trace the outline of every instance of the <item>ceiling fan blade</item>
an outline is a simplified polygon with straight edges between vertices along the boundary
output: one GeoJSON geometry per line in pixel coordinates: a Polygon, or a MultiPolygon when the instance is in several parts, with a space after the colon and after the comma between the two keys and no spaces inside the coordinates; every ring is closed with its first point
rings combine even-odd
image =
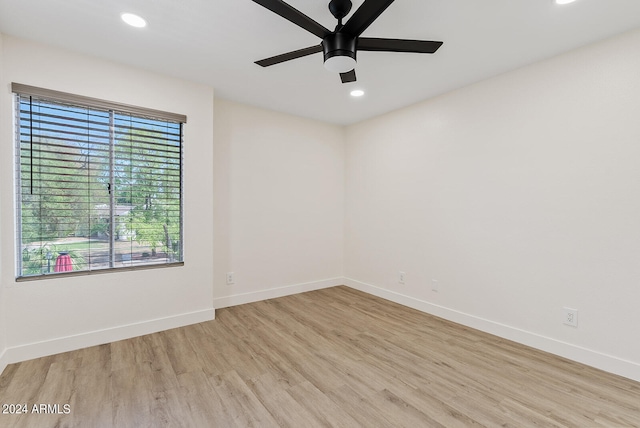
{"type": "Polygon", "coordinates": [[[321,38],[323,38],[332,33],[323,26],[288,4],[280,0],[252,0],[256,3],[268,9],[304,29],[312,33],[321,38]]]}
{"type": "Polygon", "coordinates": [[[393,3],[394,0],[365,0],[363,4],[358,9],[351,17],[343,27],[341,31],[345,32],[356,37],[363,33],[377,18],[389,6],[393,3]]]}
{"type": "Polygon", "coordinates": [[[340,73],[340,78],[341,76],[342,83],[346,83],[355,82],[356,78],[355,69],[352,70],[344,73],[340,73]]]}
{"type": "Polygon", "coordinates": [[[272,57],[257,61],[255,63],[263,67],[266,67],[302,57],[310,55],[315,53],[322,52],[322,44],[298,50],[286,53],[272,57]]]}
{"type": "Polygon", "coordinates": [[[362,37],[358,39],[357,49],[360,51],[378,51],[399,52],[422,53],[435,53],[443,43],[439,41],[426,41],[416,40],[394,39],[372,38],[365,38],[362,37]]]}

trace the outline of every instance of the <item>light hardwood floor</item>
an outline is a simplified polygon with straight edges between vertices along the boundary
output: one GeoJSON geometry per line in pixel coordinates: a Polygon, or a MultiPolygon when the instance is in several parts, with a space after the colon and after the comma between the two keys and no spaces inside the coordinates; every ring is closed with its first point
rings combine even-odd
{"type": "Polygon", "coordinates": [[[0,414],[0,427],[277,427],[393,427],[548,426],[553,427],[640,426],[640,383],[635,382],[504,340],[342,286],[333,288],[217,310],[216,320],[113,343],[10,365],[0,377],[0,402],[19,404],[49,404],[70,404],[70,414],[0,414]]]}

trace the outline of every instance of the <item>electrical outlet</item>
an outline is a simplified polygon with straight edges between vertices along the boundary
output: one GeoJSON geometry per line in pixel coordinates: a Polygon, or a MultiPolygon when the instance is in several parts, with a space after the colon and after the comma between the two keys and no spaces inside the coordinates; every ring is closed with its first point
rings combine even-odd
{"type": "Polygon", "coordinates": [[[400,284],[404,284],[405,282],[405,272],[401,271],[399,271],[398,281],[400,284]]]}
{"type": "Polygon", "coordinates": [[[227,272],[226,281],[227,284],[230,285],[234,284],[234,272],[227,272]]]}
{"type": "Polygon", "coordinates": [[[436,279],[432,279],[432,284],[431,288],[433,292],[439,292],[439,283],[436,279]]]}
{"type": "Polygon", "coordinates": [[[563,323],[570,326],[577,327],[578,319],[578,311],[579,310],[566,307],[563,307],[563,323]]]}

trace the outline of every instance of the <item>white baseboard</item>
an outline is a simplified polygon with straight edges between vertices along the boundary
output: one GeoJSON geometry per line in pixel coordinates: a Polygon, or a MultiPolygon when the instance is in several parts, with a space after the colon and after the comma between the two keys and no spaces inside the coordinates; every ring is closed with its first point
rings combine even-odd
{"type": "Polygon", "coordinates": [[[0,356],[0,373],[9,364],[83,348],[108,343],[188,325],[211,320],[215,318],[215,309],[206,309],[204,310],[163,318],[101,330],[93,331],[71,336],[64,337],[7,348],[0,356]]]}
{"type": "Polygon", "coordinates": [[[425,301],[391,291],[348,278],[344,278],[344,284],[350,287],[412,308],[463,325],[547,352],[587,365],[637,381],[640,381],[640,364],[601,353],[554,339],[454,310],[425,301]]]}
{"type": "Polygon", "coordinates": [[[9,363],[6,357],[7,354],[5,349],[4,348],[0,354],[0,374],[2,374],[4,370],[9,363]]]}
{"type": "Polygon", "coordinates": [[[214,308],[218,309],[233,306],[260,301],[320,289],[327,288],[344,284],[344,277],[340,277],[323,280],[310,282],[278,287],[252,292],[237,294],[214,299],[214,308]]]}

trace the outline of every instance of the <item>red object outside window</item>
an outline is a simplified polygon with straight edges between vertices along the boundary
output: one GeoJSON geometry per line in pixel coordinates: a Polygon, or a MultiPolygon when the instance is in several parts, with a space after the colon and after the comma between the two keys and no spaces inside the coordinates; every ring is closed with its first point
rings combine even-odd
{"type": "Polygon", "coordinates": [[[62,253],[56,258],[56,263],[54,268],[54,272],[59,272],[72,271],[73,269],[71,258],[68,254],[64,253],[62,253]]]}

